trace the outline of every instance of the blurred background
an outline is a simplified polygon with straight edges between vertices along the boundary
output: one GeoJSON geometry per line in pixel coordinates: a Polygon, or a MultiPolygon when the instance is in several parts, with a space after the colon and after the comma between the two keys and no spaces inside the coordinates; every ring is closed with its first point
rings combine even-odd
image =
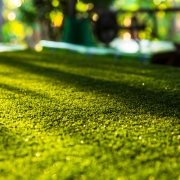
{"type": "MultiPolygon", "coordinates": [[[[116,13],[116,20],[119,27],[116,36],[121,39],[132,39],[136,38],[140,39],[157,40],[162,40],[176,42],[180,42],[180,10],[178,9],[180,6],[180,0],[108,0],[88,0],[77,1],[69,0],[0,0],[0,42],[22,44],[26,44],[30,47],[34,47],[39,40],[61,41],[63,36],[65,17],[73,16],[77,19],[88,19],[91,28],[93,29],[94,23],[98,20],[99,12],[107,9],[112,10],[116,13]],[[132,29],[127,27],[133,26],[133,21],[141,27],[136,29],[136,35],[132,34],[132,29]]],[[[98,42],[98,38],[94,37],[93,38],[98,42]]]]}

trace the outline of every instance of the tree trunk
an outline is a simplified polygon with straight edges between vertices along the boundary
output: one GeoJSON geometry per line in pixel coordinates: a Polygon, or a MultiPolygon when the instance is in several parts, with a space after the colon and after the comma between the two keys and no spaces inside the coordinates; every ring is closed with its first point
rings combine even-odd
{"type": "Polygon", "coordinates": [[[69,0],[68,3],[68,16],[71,17],[75,17],[76,13],[76,6],[77,0],[69,0]]]}
{"type": "Polygon", "coordinates": [[[76,6],[77,0],[60,0],[62,8],[64,15],[71,17],[75,17],[76,13],[76,6]]]}

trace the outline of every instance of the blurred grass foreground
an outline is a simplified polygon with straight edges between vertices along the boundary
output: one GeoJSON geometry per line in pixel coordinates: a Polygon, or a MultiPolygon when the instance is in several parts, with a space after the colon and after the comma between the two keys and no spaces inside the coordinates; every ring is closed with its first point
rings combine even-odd
{"type": "Polygon", "coordinates": [[[52,179],[63,180],[102,180],[130,180],[180,180],[180,175],[180,72],[180,68],[141,64],[122,59],[118,61],[107,56],[86,56],[74,53],[43,51],[39,53],[32,51],[23,51],[21,52],[8,52],[0,53],[0,175],[0,180],[48,180],[52,179]]]}

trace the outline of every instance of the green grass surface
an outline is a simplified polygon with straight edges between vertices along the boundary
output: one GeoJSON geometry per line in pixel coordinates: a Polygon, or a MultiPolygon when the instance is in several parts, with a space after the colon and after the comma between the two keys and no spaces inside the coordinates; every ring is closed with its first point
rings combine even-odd
{"type": "Polygon", "coordinates": [[[151,65],[146,65],[105,56],[85,56],[74,53],[47,51],[39,53],[29,51],[0,53],[0,180],[89,180],[180,180],[180,69],[172,67],[151,65]]]}

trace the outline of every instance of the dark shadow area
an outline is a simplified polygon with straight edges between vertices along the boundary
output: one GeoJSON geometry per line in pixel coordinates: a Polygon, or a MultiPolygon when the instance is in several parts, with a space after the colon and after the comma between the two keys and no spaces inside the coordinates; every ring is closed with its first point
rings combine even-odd
{"type": "MultiPolygon", "coordinates": [[[[134,114],[138,114],[145,113],[149,113],[153,115],[156,115],[160,117],[175,117],[180,118],[180,97],[178,92],[171,93],[167,92],[155,92],[148,90],[144,88],[139,88],[131,86],[128,84],[102,80],[75,74],[69,72],[65,72],[55,69],[41,66],[33,64],[25,59],[18,59],[11,57],[7,60],[7,56],[5,60],[0,59],[0,63],[9,66],[14,66],[26,72],[30,72],[31,73],[49,78],[53,81],[54,80],[57,82],[64,82],[72,86],[75,86],[80,91],[94,91],[98,93],[106,94],[110,95],[110,98],[115,98],[118,102],[118,99],[124,103],[127,107],[127,111],[133,109],[134,109],[134,114]]],[[[16,89],[15,91],[20,92],[16,89]]],[[[7,89],[9,87],[4,87],[7,89]]]]}
{"type": "MultiPolygon", "coordinates": [[[[34,61],[33,59],[26,56],[24,57],[32,60],[29,62],[37,62],[41,63],[41,62],[49,64],[53,64],[58,66],[60,64],[67,65],[67,63],[69,67],[80,68],[89,68],[106,71],[112,71],[118,73],[125,73],[134,75],[138,75],[162,80],[166,80],[171,81],[172,79],[171,75],[173,73],[179,73],[179,77],[180,75],[180,68],[178,67],[167,66],[159,64],[154,65],[154,64],[147,65],[139,62],[138,64],[138,58],[131,60],[126,60],[128,59],[132,59],[127,57],[116,59],[113,55],[109,56],[101,56],[101,61],[99,56],[97,55],[91,55],[93,56],[85,55],[84,56],[68,51],[62,51],[52,50],[42,54],[43,55],[32,52],[32,57],[34,57],[34,61]],[[48,57],[51,57],[51,53],[53,53],[53,59],[48,59],[48,57]],[[159,76],[161,72],[164,72],[163,76],[159,76]],[[64,56],[68,56],[68,59],[64,59],[64,56]],[[82,61],[85,56],[86,60],[82,61]],[[170,71],[172,73],[171,74],[167,73],[170,71]],[[134,68],[136,65],[136,69],[134,68]],[[172,70],[173,67],[173,72],[172,70]]],[[[23,55],[27,53],[26,51],[21,53],[22,55],[20,55],[16,54],[18,58],[23,59],[23,55]]]]}

